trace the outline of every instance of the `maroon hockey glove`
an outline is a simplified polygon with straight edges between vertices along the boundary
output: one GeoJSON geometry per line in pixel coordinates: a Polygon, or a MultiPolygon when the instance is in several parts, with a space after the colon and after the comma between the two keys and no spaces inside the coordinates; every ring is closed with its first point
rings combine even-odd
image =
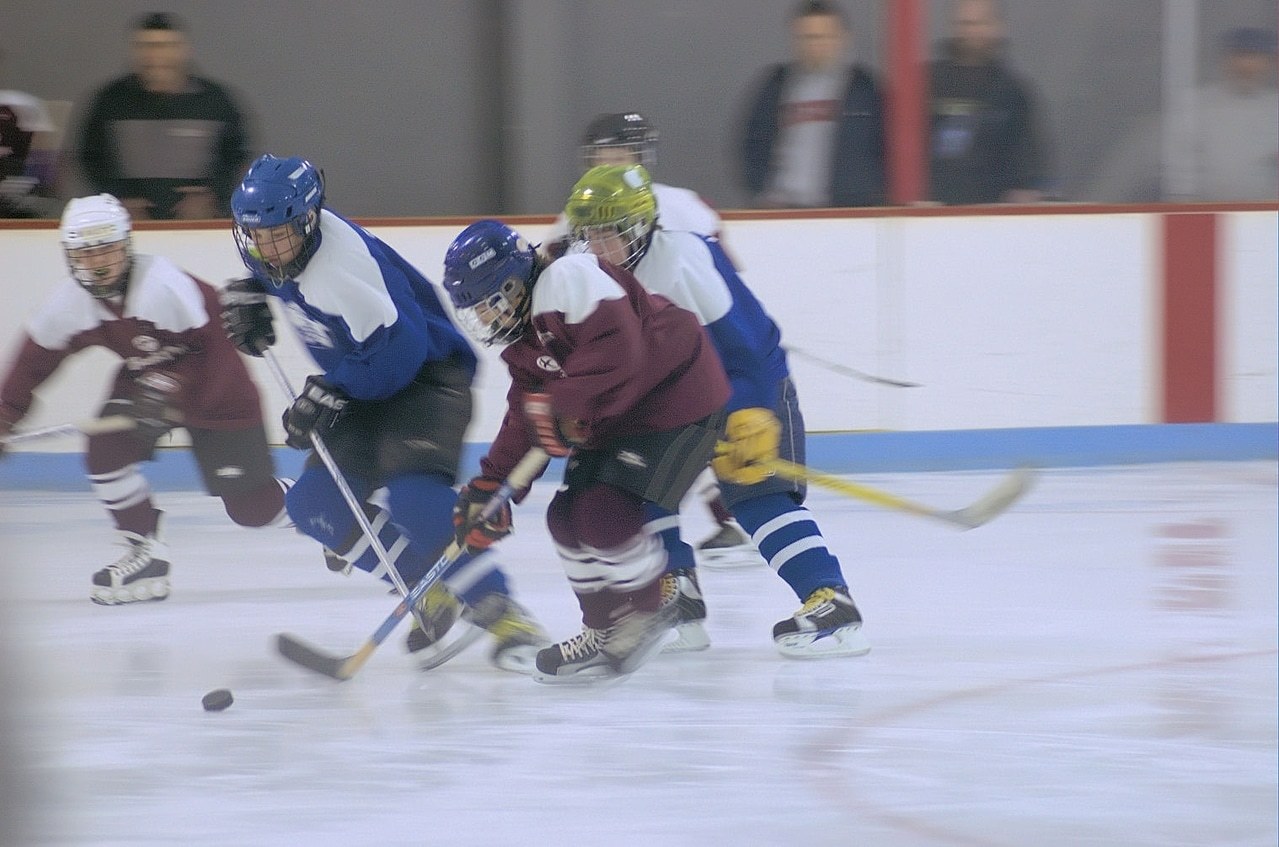
{"type": "Polygon", "coordinates": [[[307,449],[311,447],[311,434],[316,431],[321,435],[335,424],[347,409],[350,400],[343,392],[327,383],[323,378],[317,375],[312,375],[307,378],[304,388],[291,407],[285,411],[282,422],[286,433],[286,445],[296,449],[307,449]]]}
{"type": "Polygon", "coordinates": [[[141,373],[134,377],[131,397],[123,401],[118,409],[104,408],[104,416],[114,413],[122,413],[134,418],[136,422],[134,437],[146,444],[151,445],[181,421],[181,417],[175,408],[181,384],[175,376],[167,371],[154,370],[141,373]]]}
{"type": "Polygon", "coordinates": [[[585,425],[579,421],[569,421],[558,419],[553,410],[550,394],[529,392],[524,395],[523,406],[526,417],[531,425],[538,443],[551,457],[566,457],[575,446],[580,446],[586,440],[585,425]]]}
{"type": "Polygon", "coordinates": [[[472,554],[479,553],[512,532],[512,514],[509,502],[503,504],[496,514],[487,521],[478,521],[479,515],[501,485],[501,480],[478,475],[461,488],[452,513],[455,538],[458,544],[472,554]]]}

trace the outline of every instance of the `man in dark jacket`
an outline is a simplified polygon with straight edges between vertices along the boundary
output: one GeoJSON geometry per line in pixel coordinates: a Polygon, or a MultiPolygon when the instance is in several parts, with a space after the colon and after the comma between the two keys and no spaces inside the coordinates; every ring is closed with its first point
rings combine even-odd
{"type": "Polygon", "coordinates": [[[769,68],[753,96],[739,149],[742,180],[754,205],[775,208],[882,205],[885,201],[884,122],[882,99],[874,77],[863,65],[847,65],[842,58],[853,37],[843,10],[827,0],[804,0],[791,17],[794,61],[769,68]]]}
{"type": "Polygon", "coordinates": [[[157,12],[139,19],[131,34],[134,72],[110,81],[93,96],[79,134],[78,153],[84,176],[93,191],[115,194],[128,209],[134,219],[192,219],[228,216],[230,195],[239,182],[249,158],[245,118],[226,89],[211,80],[190,74],[191,46],[175,17],[157,12]]]}
{"type": "Polygon", "coordinates": [[[1004,36],[1004,24],[995,0],[957,0],[951,12],[952,37],[944,44],[944,55],[931,67],[930,199],[948,204],[1023,203],[1041,201],[1045,182],[1043,147],[1035,125],[1034,106],[1027,87],[1011,73],[1000,57],[1004,36]]]}

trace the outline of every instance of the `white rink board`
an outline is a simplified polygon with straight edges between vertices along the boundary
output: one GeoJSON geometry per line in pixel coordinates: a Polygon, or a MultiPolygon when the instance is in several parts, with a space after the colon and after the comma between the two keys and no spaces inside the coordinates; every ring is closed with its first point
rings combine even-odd
{"type": "MultiPolygon", "coordinates": [[[[922,383],[922,388],[903,389],[868,384],[793,356],[792,363],[809,431],[918,430],[1158,423],[1160,322],[1157,214],[1126,213],[968,217],[840,218],[732,221],[727,227],[727,241],[749,284],[782,328],[785,343],[864,372],[922,383]]],[[[1222,212],[1222,311],[1218,328],[1223,358],[1222,421],[1259,422],[1276,419],[1278,343],[1276,339],[1276,214],[1271,212],[1222,212]]],[[[64,270],[54,230],[0,230],[8,307],[0,316],[0,335],[11,350],[23,321],[64,270]]],[[[139,251],[163,253],[215,285],[242,272],[229,230],[143,230],[135,236],[139,251]]],[[[43,405],[26,423],[34,427],[93,414],[100,400],[110,357],[90,355],[61,371],[42,391],[43,405]]],[[[438,281],[444,251],[462,226],[374,226],[373,231],[438,281]]],[[[469,440],[488,441],[503,415],[506,377],[495,350],[487,350],[478,386],[477,413],[469,440]]],[[[313,368],[286,331],[276,351],[297,385],[313,368]]],[[[280,436],[275,413],[288,402],[264,364],[254,371],[267,397],[268,422],[280,436]]],[[[530,240],[538,241],[546,225],[521,227],[530,240]]],[[[75,449],[75,445],[47,443],[39,449],[75,449]]]]}

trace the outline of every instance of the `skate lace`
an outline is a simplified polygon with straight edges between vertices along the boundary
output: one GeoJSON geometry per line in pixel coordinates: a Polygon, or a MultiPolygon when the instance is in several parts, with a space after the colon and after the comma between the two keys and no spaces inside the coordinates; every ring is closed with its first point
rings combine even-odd
{"type": "Polygon", "coordinates": [[[592,628],[586,628],[580,633],[567,640],[560,645],[560,650],[566,661],[571,661],[583,658],[587,658],[599,652],[600,631],[592,628]]]}
{"type": "Polygon", "coordinates": [[[810,615],[816,613],[823,605],[832,604],[838,593],[833,589],[828,587],[824,587],[816,590],[811,594],[797,614],[798,615],[810,615]]]}
{"type": "Polygon", "coordinates": [[[121,543],[129,548],[117,561],[106,568],[109,572],[120,577],[126,577],[137,573],[145,568],[151,562],[150,545],[144,540],[125,539],[121,543]]]}

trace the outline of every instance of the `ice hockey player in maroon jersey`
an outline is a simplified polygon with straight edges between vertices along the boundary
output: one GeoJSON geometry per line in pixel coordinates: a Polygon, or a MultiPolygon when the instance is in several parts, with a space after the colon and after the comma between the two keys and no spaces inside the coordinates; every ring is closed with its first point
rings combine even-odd
{"type": "Polygon", "coordinates": [[[463,327],[480,343],[505,345],[501,355],[510,372],[509,409],[477,476],[461,489],[455,513],[459,539],[471,547],[483,546],[511,531],[509,508],[488,523],[473,524],[474,517],[526,451],[538,445],[554,456],[568,456],[563,484],[548,507],[547,524],[584,617],[582,632],[538,652],[534,678],[548,684],[630,674],[656,650],[675,620],[674,603],[662,603],[661,581],[666,555],[660,539],[645,527],[645,502],[658,502],[673,510],[711,457],[725,420],[723,407],[731,391],[719,359],[695,317],[661,297],[647,293],[630,274],[579,251],[549,262],[512,229],[496,221],[482,220],[463,230],[446,252],[443,282],[463,327]]]}
{"type": "Polygon", "coordinates": [[[114,196],[103,194],[70,200],[64,211],[59,232],[70,273],[30,320],[0,389],[0,434],[6,434],[28,414],[35,400],[34,393],[70,355],[91,347],[103,347],[122,358],[100,414],[130,417],[134,425],[126,430],[89,436],[85,465],[92,489],[110,514],[126,549],[120,559],[93,574],[91,599],[106,606],[168,597],[170,564],[160,527],[162,512],[156,508],[140,464],[151,457],[157,441],[176,426],[186,427],[207,492],[220,498],[230,519],[242,526],[288,525],[283,503],[287,482],[276,478],[262,418],[259,394],[244,363],[220,326],[218,292],[163,257],[133,253],[130,214],[114,196]]]}

